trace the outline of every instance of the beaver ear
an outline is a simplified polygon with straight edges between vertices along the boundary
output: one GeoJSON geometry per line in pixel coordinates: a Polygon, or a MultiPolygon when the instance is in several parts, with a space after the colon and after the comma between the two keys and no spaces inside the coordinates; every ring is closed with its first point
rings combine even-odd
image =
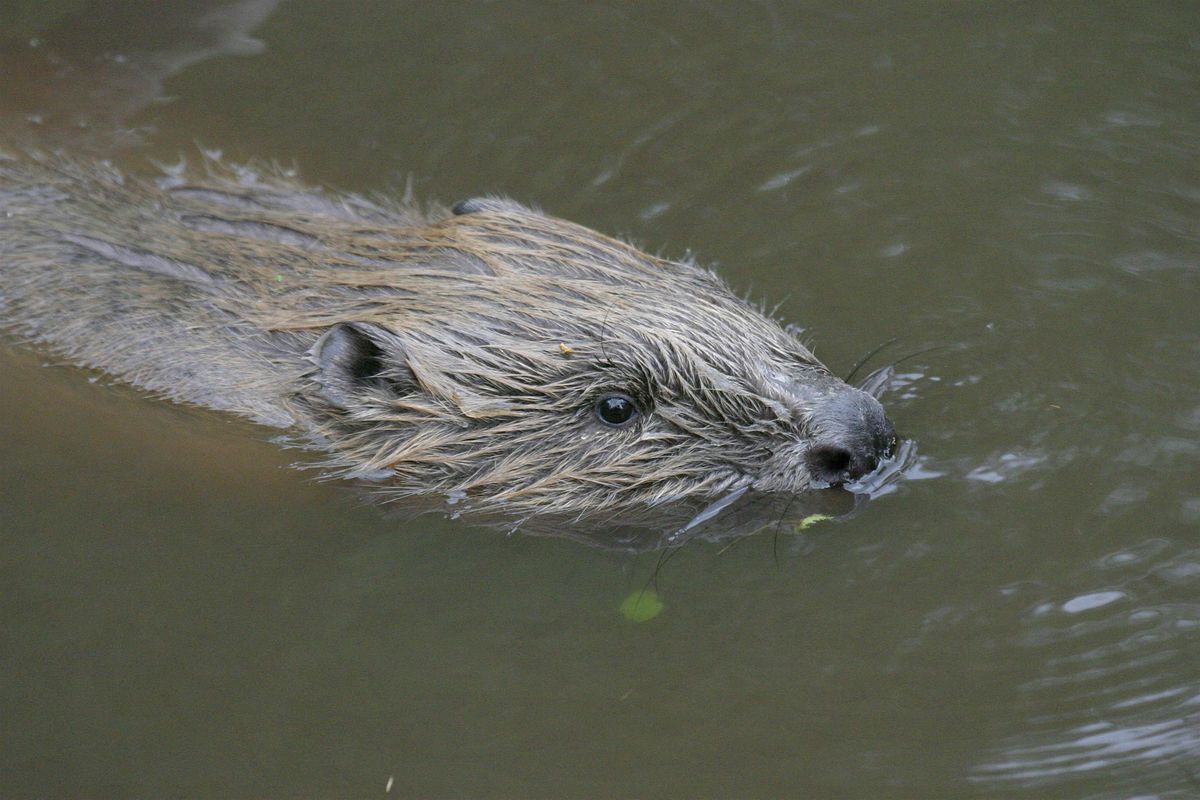
{"type": "Polygon", "coordinates": [[[451,212],[457,216],[484,212],[509,213],[532,213],[531,209],[511,199],[495,197],[476,197],[460,201],[451,207],[451,212]]]}
{"type": "Polygon", "coordinates": [[[408,369],[403,350],[395,338],[382,328],[364,323],[338,323],[325,332],[311,348],[310,357],[316,368],[315,378],[323,397],[341,408],[347,408],[363,402],[364,392],[382,390],[398,396],[410,392],[416,385],[408,369]]]}

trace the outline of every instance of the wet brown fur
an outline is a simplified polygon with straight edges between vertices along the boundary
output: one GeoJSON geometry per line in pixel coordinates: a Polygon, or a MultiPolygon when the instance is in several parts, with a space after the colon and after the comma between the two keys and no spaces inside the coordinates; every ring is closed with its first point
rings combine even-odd
{"type": "Polygon", "coordinates": [[[837,380],[792,334],[732,293],[718,276],[696,266],[649,255],[625,243],[505,200],[473,201],[464,214],[313,190],[278,172],[227,169],[211,163],[199,175],[175,168],[152,180],[57,157],[24,156],[0,160],[0,327],[169,399],[241,414],[260,423],[290,429],[326,453],[330,474],[375,480],[388,497],[435,494],[522,514],[610,515],[678,500],[707,501],[742,488],[795,492],[814,484],[804,458],[812,444],[835,434],[840,421],[820,409],[854,390],[837,380]],[[642,413],[627,428],[606,427],[594,413],[597,399],[617,391],[636,399],[642,413]]]}

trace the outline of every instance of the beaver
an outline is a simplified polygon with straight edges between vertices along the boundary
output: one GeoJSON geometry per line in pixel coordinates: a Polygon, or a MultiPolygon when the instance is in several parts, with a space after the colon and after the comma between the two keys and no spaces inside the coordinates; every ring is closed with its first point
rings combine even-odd
{"type": "Polygon", "coordinates": [[[739,296],[718,275],[688,260],[670,260],[503,197],[471,198],[448,208],[313,189],[285,171],[209,164],[205,169],[168,168],[149,178],[60,156],[22,154],[0,158],[0,325],[22,338],[169,400],[228,412],[290,432],[321,452],[326,474],[371,481],[385,500],[436,495],[475,509],[504,509],[518,516],[616,517],[678,501],[706,504],[746,491],[793,494],[846,484],[876,469],[897,444],[894,428],[877,399],[833,376],[793,332],[739,296]]]}

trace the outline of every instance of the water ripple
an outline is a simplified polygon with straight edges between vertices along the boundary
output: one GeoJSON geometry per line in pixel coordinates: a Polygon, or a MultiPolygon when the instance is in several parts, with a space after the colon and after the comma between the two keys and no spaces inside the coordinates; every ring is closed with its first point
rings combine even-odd
{"type": "Polygon", "coordinates": [[[1081,581],[1104,579],[1104,584],[1055,599],[1045,598],[1027,610],[1017,642],[1038,665],[1038,673],[1019,685],[1016,703],[1023,710],[1024,730],[1002,740],[975,768],[970,779],[977,784],[1040,789],[1102,782],[1104,792],[1120,795],[1120,787],[1168,792],[1178,790],[1200,757],[1200,691],[1195,674],[1200,655],[1200,603],[1194,599],[1200,578],[1200,549],[1171,551],[1172,544],[1158,536],[1099,557],[1076,577],[1081,581]]]}

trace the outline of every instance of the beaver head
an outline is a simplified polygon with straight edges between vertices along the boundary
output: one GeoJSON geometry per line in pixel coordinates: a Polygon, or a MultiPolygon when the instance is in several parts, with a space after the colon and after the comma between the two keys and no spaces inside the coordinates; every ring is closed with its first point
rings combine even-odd
{"type": "Polygon", "coordinates": [[[386,490],[402,496],[438,492],[479,507],[502,507],[518,514],[614,515],[676,501],[707,502],[741,489],[790,493],[842,484],[869,473],[893,449],[895,432],[876,399],[836,378],[794,335],[732,292],[719,277],[695,265],[651,256],[622,242],[505,200],[483,199],[461,202],[442,220],[359,251],[372,267],[336,269],[336,302],[305,294],[279,311],[272,327],[323,330],[310,351],[311,367],[290,402],[334,458],[328,463],[341,475],[386,477],[386,490]]]}

